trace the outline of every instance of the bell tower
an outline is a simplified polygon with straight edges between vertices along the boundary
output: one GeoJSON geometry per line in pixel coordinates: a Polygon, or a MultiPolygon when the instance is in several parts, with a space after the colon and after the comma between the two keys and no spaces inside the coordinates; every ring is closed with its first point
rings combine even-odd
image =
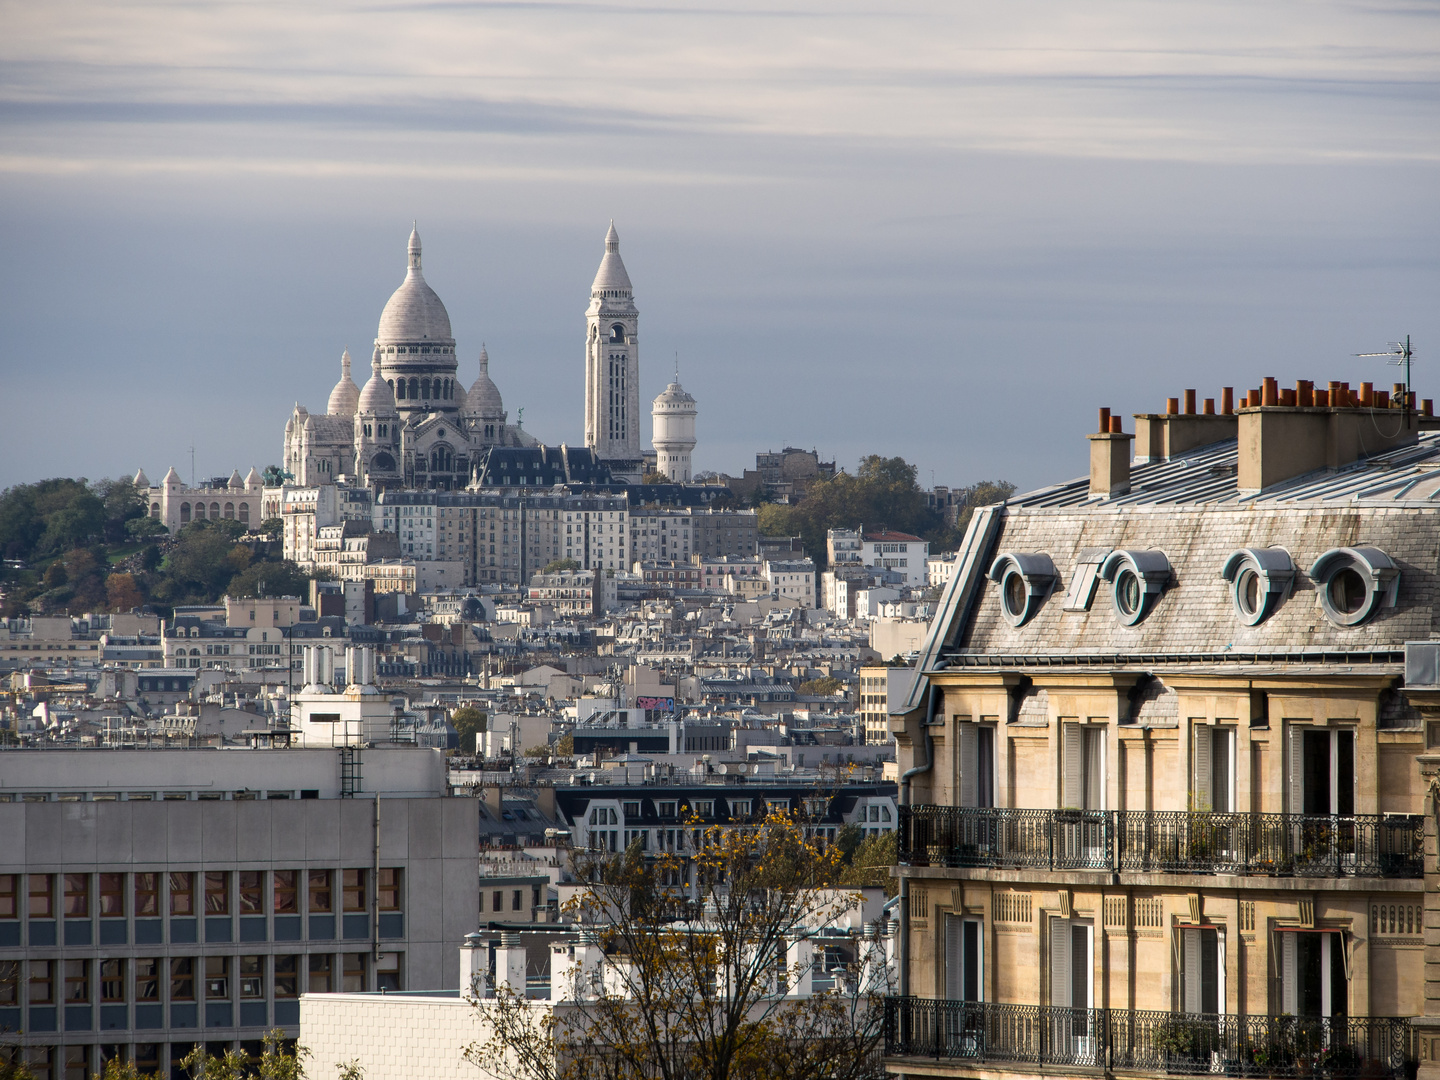
{"type": "Polygon", "coordinates": [[[585,429],[585,443],[597,458],[606,462],[617,479],[641,476],[641,453],[637,314],[631,282],[620,255],[618,236],[612,220],[605,241],[605,252],[594,280],[587,315],[585,429]]]}

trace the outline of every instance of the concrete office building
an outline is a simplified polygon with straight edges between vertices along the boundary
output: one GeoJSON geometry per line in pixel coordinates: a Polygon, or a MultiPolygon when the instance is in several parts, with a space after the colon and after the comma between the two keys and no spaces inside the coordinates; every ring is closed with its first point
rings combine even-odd
{"type": "Polygon", "coordinates": [[[266,1031],[277,1026],[296,1036],[300,993],[350,990],[426,990],[455,985],[458,973],[454,943],[474,927],[476,908],[477,801],[449,797],[441,753],[408,746],[355,749],[15,750],[0,755],[0,1028],[19,1043],[38,1080],[85,1080],[111,1056],[132,1059],[144,1071],[178,1074],[178,1062],[194,1045],[255,1050],[266,1031]]]}

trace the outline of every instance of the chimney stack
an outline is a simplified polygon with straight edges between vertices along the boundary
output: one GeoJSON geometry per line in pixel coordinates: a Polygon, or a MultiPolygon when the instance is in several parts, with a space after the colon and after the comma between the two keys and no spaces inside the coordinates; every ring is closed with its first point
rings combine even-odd
{"type": "Polygon", "coordinates": [[[1111,498],[1126,494],[1130,491],[1130,473],[1131,463],[1130,440],[1134,437],[1121,430],[1121,417],[1110,415],[1110,409],[1100,409],[1101,431],[1089,436],[1091,450],[1089,498],[1111,498]]]}

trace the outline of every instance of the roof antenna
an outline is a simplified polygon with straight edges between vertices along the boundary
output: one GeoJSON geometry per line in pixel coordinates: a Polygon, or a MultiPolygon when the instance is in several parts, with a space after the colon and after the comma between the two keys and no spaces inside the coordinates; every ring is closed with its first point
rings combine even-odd
{"type": "Polygon", "coordinates": [[[678,355],[678,349],[675,354],[675,381],[678,386],[679,380],[678,355]]]}
{"type": "Polygon", "coordinates": [[[1406,399],[1405,403],[1408,408],[1411,386],[1411,367],[1413,355],[1410,335],[1407,334],[1403,341],[1392,341],[1388,343],[1389,350],[1382,352],[1351,354],[1357,357],[1390,357],[1389,363],[1394,366],[1400,366],[1404,368],[1406,399]]]}

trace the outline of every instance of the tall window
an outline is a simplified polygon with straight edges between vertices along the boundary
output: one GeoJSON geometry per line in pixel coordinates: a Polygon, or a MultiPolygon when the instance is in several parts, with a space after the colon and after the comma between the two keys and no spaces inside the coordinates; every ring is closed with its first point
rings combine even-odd
{"type": "Polygon", "coordinates": [[[1290,931],[1277,933],[1281,967],[1281,1011],[1296,1016],[1336,1016],[1348,1014],[1348,989],[1343,938],[1341,933],[1290,931]]]}
{"type": "Polygon", "coordinates": [[[205,958],[205,996],[207,1000],[229,1000],[230,996],[229,982],[230,968],[230,957],[222,955],[218,956],[209,956],[205,958]]]}
{"type": "Polygon", "coordinates": [[[195,1000],[195,960],[189,957],[171,957],[169,962],[170,982],[170,1001],[175,1002],[189,1002],[195,1000]]]}
{"type": "Polygon", "coordinates": [[[65,917],[79,919],[88,918],[90,913],[90,878],[88,874],[74,874],[68,873],[63,875],[64,885],[64,909],[65,917]]]}
{"type": "Polygon", "coordinates": [[[311,954],[308,958],[308,974],[307,991],[311,993],[328,993],[333,991],[333,957],[329,954],[311,954]]]}
{"type": "Polygon", "coordinates": [[[1290,776],[1292,813],[1350,816],[1354,814],[1355,774],[1355,731],[1349,730],[1310,729],[1297,724],[1291,728],[1291,765],[1290,776]]]}
{"type": "Polygon", "coordinates": [[[12,1007],[19,1004],[19,988],[20,960],[0,960],[0,1007],[12,1007]]]}
{"type": "Polygon", "coordinates": [[[1234,811],[1234,774],[1235,728],[1197,724],[1194,729],[1194,780],[1192,788],[1194,809],[1229,813],[1234,811]]]}
{"type": "Polygon", "coordinates": [[[101,917],[117,917],[121,918],[125,916],[124,893],[124,873],[103,873],[98,875],[99,885],[99,913],[101,917]]]}
{"type": "Polygon", "coordinates": [[[1104,746],[1106,730],[1104,726],[1065,723],[1062,730],[1063,746],[1062,807],[1087,810],[1104,810],[1105,780],[1104,746]]]}
{"type": "Polygon", "coordinates": [[[274,996],[278,999],[299,997],[298,985],[299,957],[292,955],[287,956],[277,956],[273,957],[274,971],[274,996]]]}
{"type": "Polygon", "coordinates": [[[153,917],[159,915],[159,874],[155,872],[134,873],[135,917],[153,917]]]}
{"type": "Polygon", "coordinates": [[[229,873],[225,871],[205,871],[204,876],[205,900],[205,913],[211,916],[229,915],[229,873]]]}
{"type": "Polygon", "coordinates": [[[28,1000],[30,1005],[48,1005],[54,1003],[54,961],[44,960],[29,960],[29,987],[28,1000]]]}
{"type": "Polygon", "coordinates": [[[125,960],[118,958],[100,960],[100,986],[102,1003],[124,1003],[126,998],[125,960]]]}
{"type": "Polygon", "coordinates": [[[328,870],[310,870],[308,874],[308,893],[309,897],[308,910],[312,913],[328,913],[333,912],[332,872],[328,870]]]}
{"type": "Polygon", "coordinates": [[[343,955],[342,983],[341,988],[343,992],[352,993],[363,993],[366,989],[366,954],[360,953],[348,953],[343,955]]]}
{"type": "Polygon", "coordinates": [[[263,915],[264,871],[239,871],[238,875],[239,911],[241,915],[263,915]]]}
{"type": "Polygon", "coordinates": [[[401,911],[401,880],[402,870],[398,868],[381,868],[379,872],[378,887],[378,906],[381,911],[401,911]]]}
{"type": "Polygon", "coordinates": [[[135,994],[137,1002],[158,1002],[160,997],[161,966],[163,962],[160,958],[139,958],[134,961],[135,973],[135,994]]]}
{"type": "Polygon", "coordinates": [[[90,959],[68,959],[64,961],[65,981],[65,1002],[70,1003],[88,1003],[90,999],[90,959]]]}
{"type": "Polygon", "coordinates": [[[275,870],[273,874],[273,901],[275,914],[294,914],[298,912],[297,895],[298,870],[275,870]]]}
{"type": "Polygon", "coordinates": [[[193,872],[170,872],[168,876],[169,880],[169,912],[171,916],[191,916],[195,915],[194,878],[193,872]]]}
{"type": "Polygon", "coordinates": [[[33,919],[51,919],[55,917],[54,900],[54,883],[52,875],[33,874],[29,876],[28,916],[33,919]]]}
{"type": "Polygon", "coordinates": [[[0,874],[0,919],[14,919],[18,917],[18,904],[19,874],[0,874]]]}
{"type": "Polygon", "coordinates": [[[366,871],[362,869],[344,869],[343,874],[343,911],[353,913],[367,911],[366,882],[366,871]]]}
{"type": "Polygon", "coordinates": [[[994,728],[987,724],[976,724],[966,719],[956,725],[958,735],[959,805],[963,807],[994,807],[994,728]]]}
{"type": "Polygon", "coordinates": [[[259,999],[265,997],[264,982],[264,972],[265,958],[262,954],[238,957],[238,976],[241,999],[259,999]]]}
{"type": "Polygon", "coordinates": [[[950,1000],[973,1002],[983,1001],[982,964],[983,938],[980,921],[947,914],[945,921],[945,997],[950,1000]]]}
{"type": "Polygon", "coordinates": [[[1193,1013],[1218,1013],[1223,1011],[1224,996],[1223,989],[1224,969],[1219,935],[1214,928],[1185,928],[1180,930],[1181,992],[1183,1011],[1193,1013]]]}

